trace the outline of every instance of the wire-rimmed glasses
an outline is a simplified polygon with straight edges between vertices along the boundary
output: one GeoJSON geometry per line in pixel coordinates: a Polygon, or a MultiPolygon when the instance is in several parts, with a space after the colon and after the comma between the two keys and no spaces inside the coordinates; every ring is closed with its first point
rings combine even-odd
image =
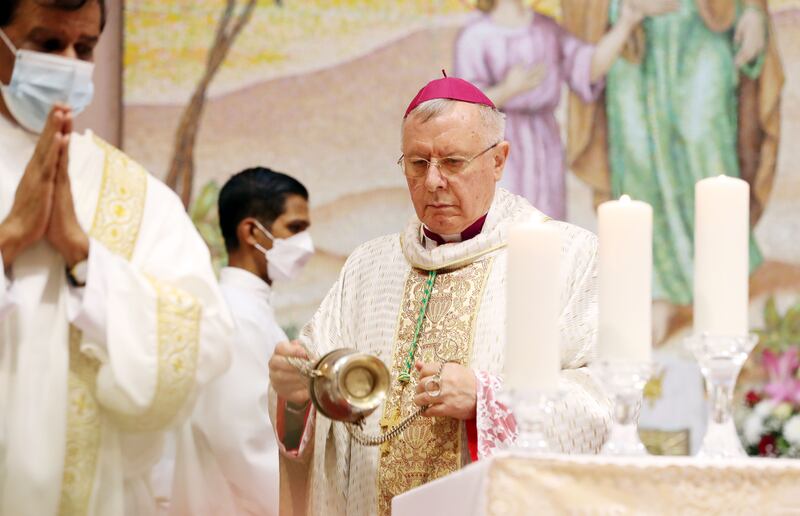
{"type": "Polygon", "coordinates": [[[398,165],[406,176],[410,178],[417,179],[426,176],[430,167],[434,166],[444,175],[448,177],[452,177],[464,172],[472,162],[501,143],[497,142],[470,158],[464,158],[457,156],[449,156],[441,158],[433,158],[429,160],[421,157],[408,157],[401,155],[397,162],[398,165]]]}

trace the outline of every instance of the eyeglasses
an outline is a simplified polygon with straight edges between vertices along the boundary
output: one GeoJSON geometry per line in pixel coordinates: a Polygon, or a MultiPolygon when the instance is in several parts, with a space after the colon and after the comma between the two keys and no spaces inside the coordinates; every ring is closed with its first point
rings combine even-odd
{"type": "Polygon", "coordinates": [[[419,157],[407,157],[403,155],[398,159],[397,164],[408,178],[417,179],[426,176],[428,171],[431,166],[436,166],[439,171],[444,175],[448,177],[452,177],[464,172],[474,160],[478,158],[501,143],[497,142],[472,157],[467,159],[456,156],[451,156],[438,159],[434,158],[429,160],[419,157]]]}

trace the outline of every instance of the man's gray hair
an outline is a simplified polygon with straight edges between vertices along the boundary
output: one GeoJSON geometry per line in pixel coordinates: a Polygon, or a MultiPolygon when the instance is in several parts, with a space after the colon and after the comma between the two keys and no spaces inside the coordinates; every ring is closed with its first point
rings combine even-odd
{"type": "MultiPolygon", "coordinates": [[[[506,119],[505,114],[498,110],[489,106],[480,104],[475,104],[479,111],[481,121],[483,126],[486,139],[486,145],[490,145],[502,141],[505,136],[505,123],[506,119]]],[[[419,119],[423,123],[446,113],[452,109],[454,105],[460,101],[448,99],[433,99],[424,102],[417,106],[406,118],[415,117],[419,119]]]]}

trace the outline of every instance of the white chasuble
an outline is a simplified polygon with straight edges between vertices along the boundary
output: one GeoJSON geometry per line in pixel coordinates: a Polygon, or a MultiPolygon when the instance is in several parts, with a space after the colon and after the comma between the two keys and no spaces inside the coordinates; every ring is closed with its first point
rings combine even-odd
{"type": "MultiPolygon", "coordinates": [[[[414,410],[413,395],[417,371],[411,370],[412,381],[405,387],[397,381],[408,356],[428,270],[438,272],[413,358],[430,362],[455,361],[472,369],[478,380],[476,419],[466,422],[443,418],[425,418],[415,422],[394,440],[380,447],[364,447],[351,439],[345,426],[311,412],[298,450],[282,450],[282,514],[339,514],[356,515],[389,514],[391,498],[416,486],[452,472],[471,461],[487,457],[515,436],[515,424],[511,411],[496,399],[504,360],[505,324],[506,234],[514,222],[547,219],[522,198],[498,189],[481,233],[469,240],[428,249],[420,237],[421,223],[414,219],[401,234],[378,238],[359,247],[349,257],[337,281],[302,334],[311,350],[320,355],[335,348],[350,347],[378,356],[391,369],[391,390],[385,405],[367,418],[364,431],[375,434],[385,430],[414,410]],[[471,431],[476,434],[476,443],[467,438],[471,431]]],[[[585,369],[595,352],[597,305],[596,264],[596,238],[592,233],[562,222],[546,221],[563,233],[560,312],[562,383],[565,393],[547,427],[556,445],[565,453],[592,453],[598,451],[605,438],[610,420],[610,402],[585,369]]],[[[271,407],[274,424],[278,422],[278,403],[273,394],[271,407]]],[[[279,440],[283,430],[276,424],[279,440]]]]}
{"type": "MultiPolygon", "coordinates": [[[[198,385],[207,382],[227,368],[229,357],[228,338],[232,325],[211,269],[208,251],[175,195],[122,153],[90,134],[71,136],[69,172],[76,213],[80,224],[90,236],[87,281],[85,288],[68,287],[62,258],[45,240],[19,255],[8,272],[0,309],[0,513],[18,515],[150,515],[156,511],[148,480],[151,467],[158,460],[165,430],[185,424],[198,385]]],[[[0,219],[7,217],[19,181],[36,144],[36,138],[0,119],[0,219]]]]}

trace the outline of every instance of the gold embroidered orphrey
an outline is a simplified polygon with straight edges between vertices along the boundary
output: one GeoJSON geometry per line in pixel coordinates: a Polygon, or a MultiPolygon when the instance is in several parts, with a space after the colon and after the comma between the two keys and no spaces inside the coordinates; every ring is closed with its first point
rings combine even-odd
{"type": "MultiPolygon", "coordinates": [[[[140,431],[163,424],[164,417],[171,417],[189,393],[196,366],[200,316],[200,303],[189,295],[173,287],[150,280],[157,295],[158,373],[156,392],[150,410],[137,418],[112,417],[117,426],[130,431],[140,431]]],[[[70,327],[70,361],[65,459],[59,511],[60,516],[76,516],[88,514],[101,440],[101,411],[95,396],[96,377],[100,366],[99,361],[81,351],[82,333],[75,327],[70,327]]],[[[111,251],[129,261],[137,241],[142,220],[147,189],[147,174],[141,167],[121,152],[98,138],[94,142],[106,153],[101,186],[90,235],[111,251]]]]}
{"type": "MultiPolygon", "coordinates": [[[[417,419],[395,439],[383,444],[380,450],[378,485],[378,514],[390,515],[392,497],[455,471],[463,466],[462,434],[463,422],[452,418],[438,417],[423,417],[417,419]]],[[[439,271],[420,334],[416,359],[427,363],[453,361],[468,366],[470,361],[477,317],[486,283],[494,258],[486,257],[458,269],[439,271]]],[[[391,367],[391,371],[400,371],[412,341],[419,312],[419,305],[428,275],[413,268],[407,277],[399,314],[391,367]]],[[[409,383],[393,382],[384,407],[381,429],[385,432],[418,408],[413,402],[417,383],[417,376],[413,375],[409,383]]]]}

